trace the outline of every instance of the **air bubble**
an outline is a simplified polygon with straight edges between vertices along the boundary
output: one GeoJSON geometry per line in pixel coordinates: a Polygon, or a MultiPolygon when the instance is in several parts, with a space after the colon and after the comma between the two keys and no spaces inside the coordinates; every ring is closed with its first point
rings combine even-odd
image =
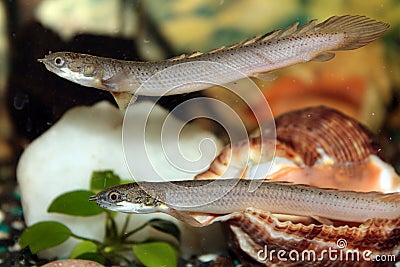
{"type": "Polygon", "coordinates": [[[14,101],[13,104],[14,108],[18,110],[22,110],[24,108],[25,104],[29,103],[29,96],[26,94],[18,94],[14,97],[14,101]]]}

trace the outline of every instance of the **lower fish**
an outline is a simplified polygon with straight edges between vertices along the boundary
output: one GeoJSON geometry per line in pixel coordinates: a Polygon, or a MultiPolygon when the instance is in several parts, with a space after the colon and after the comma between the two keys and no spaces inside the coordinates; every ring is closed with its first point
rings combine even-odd
{"type": "Polygon", "coordinates": [[[334,57],[333,51],[356,49],[366,45],[383,35],[390,25],[363,16],[355,15],[346,15],[342,16],[334,16],[317,25],[315,19],[300,27],[296,23],[283,30],[278,30],[237,43],[227,46],[220,47],[204,53],[196,52],[161,61],[153,62],[127,61],[70,52],[57,52],[48,55],[37,61],[44,63],[48,70],[66,79],[84,86],[97,88],[111,92],[120,108],[124,109],[128,106],[133,96],[141,95],[156,96],[161,96],[186,93],[206,89],[216,84],[223,85],[247,77],[254,77],[264,79],[270,79],[270,71],[303,62],[314,61],[327,61],[334,57]],[[164,71],[171,67],[175,67],[170,71],[164,71]],[[217,64],[206,64],[211,62],[217,64]]]}
{"type": "Polygon", "coordinates": [[[304,216],[325,220],[337,220],[351,222],[364,222],[369,219],[376,218],[395,219],[400,217],[400,193],[391,193],[343,191],[341,190],[320,188],[284,182],[275,182],[261,181],[256,190],[250,190],[251,183],[255,181],[241,179],[218,179],[214,180],[195,180],[168,182],[144,182],[127,184],[110,187],[90,198],[91,201],[96,201],[98,205],[109,210],[130,213],[147,213],[162,212],[195,226],[202,226],[189,213],[219,214],[227,214],[244,211],[248,208],[253,208],[271,213],[304,216]]]}

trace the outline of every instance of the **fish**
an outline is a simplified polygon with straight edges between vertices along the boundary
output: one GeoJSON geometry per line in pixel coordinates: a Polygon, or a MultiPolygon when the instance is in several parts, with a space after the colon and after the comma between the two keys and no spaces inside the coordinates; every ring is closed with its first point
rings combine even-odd
{"type": "Polygon", "coordinates": [[[226,145],[214,159],[207,170],[196,175],[194,179],[214,179],[234,177],[241,177],[247,179],[261,178],[276,181],[287,181],[321,187],[360,191],[377,191],[388,193],[395,191],[400,191],[400,178],[394,169],[383,157],[383,148],[374,134],[367,127],[356,120],[337,110],[326,106],[314,106],[285,113],[274,118],[274,131],[264,132],[262,136],[255,136],[246,140],[236,142],[226,145]]]}
{"type": "MultiPolygon", "coordinates": [[[[238,176],[242,179],[252,179],[256,175],[271,182],[285,181],[295,184],[306,184],[315,188],[334,188],[344,193],[341,198],[343,205],[352,205],[353,200],[345,191],[394,193],[393,197],[400,192],[400,178],[392,166],[382,158],[382,148],[373,133],[361,123],[339,111],[325,106],[314,106],[285,113],[274,118],[275,132],[264,132],[263,136],[254,136],[248,140],[231,143],[225,147],[210,165],[209,169],[195,176],[198,180],[218,179],[238,176]]],[[[243,266],[298,266],[298,261],[292,262],[277,258],[267,260],[259,254],[267,246],[268,250],[292,252],[300,254],[311,249],[319,256],[317,266],[375,266],[368,260],[380,255],[392,255],[392,262],[400,260],[400,217],[393,218],[370,218],[363,222],[352,222],[351,216],[337,220],[325,218],[331,216],[327,205],[327,215],[318,216],[318,209],[305,217],[301,216],[272,213],[266,210],[249,207],[242,211],[222,215],[198,213],[191,215],[204,226],[221,221],[228,230],[230,248],[234,250],[243,266]],[[333,248],[337,248],[344,253],[355,251],[372,254],[370,258],[347,262],[333,259],[323,254],[333,248]],[[346,245],[338,248],[338,240],[346,240],[346,245]]],[[[313,200],[312,194],[305,193],[313,200]]]]}
{"type": "Polygon", "coordinates": [[[105,189],[89,199],[96,202],[99,206],[112,211],[141,214],[160,212],[168,214],[193,226],[202,226],[190,213],[215,214],[230,214],[252,208],[278,214],[284,214],[353,222],[362,222],[374,218],[395,219],[400,217],[400,193],[359,192],[315,187],[287,182],[275,182],[263,181],[256,190],[250,190],[251,181],[243,179],[218,179],[214,180],[190,180],[167,182],[143,182],[118,185],[105,189]]]}
{"type": "Polygon", "coordinates": [[[333,58],[335,51],[356,49],[364,46],[380,37],[389,28],[389,24],[358,15],[345,15],[341,16],[332,16],[318,25],[314,19],[300,27],[298,21],[285,29],[276,30],[260,36],[256,36],[247,40],[230,45],[220,47],[204,53],[198,52],[183,55],[166,60],[149,62],[120,60],[92,55],[70,52],[54,52],[37,61],[44,64],[47,69],[61,77],[84,86],[109,91],[114,97],[120,109],[125,109],[133,99],[140,95],[151,96],[163,96],[187,93],[206,89],[215,85],[224,85],[246,77],[252,77],[262,79],[269,79],[271,71],[299,63],[311,61],[327,61],[333,58]]]}

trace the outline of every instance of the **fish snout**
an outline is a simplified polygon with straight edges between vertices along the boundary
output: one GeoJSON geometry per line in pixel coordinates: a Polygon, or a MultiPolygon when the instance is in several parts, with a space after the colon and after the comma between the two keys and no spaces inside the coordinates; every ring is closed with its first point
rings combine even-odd
{"type": "Polygon", "coordinates": [[[97,201],[98,199],[97,195],[94,195],[89,197],[89,201],[97,201]]]}

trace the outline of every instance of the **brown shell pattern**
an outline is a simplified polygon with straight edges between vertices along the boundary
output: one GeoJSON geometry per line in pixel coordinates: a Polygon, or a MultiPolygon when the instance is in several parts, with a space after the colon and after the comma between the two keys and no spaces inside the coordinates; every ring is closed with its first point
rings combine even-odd
{"type": "Polygon", "coordinates": [[[400,179],[391,167],[380,158],[381,150],[372,133],[357,121],[335,110],[326,107],[320,106],[287,113],[275,118],[276,130],[276,140],[267,135],[262,141],[259,137],[250,139],[248,144],[244,142],[226,146],[213,162],[208,170],[197,175],[195,179],[215,179],[223,177],[248,177],[247,172],[253,165],[265,162],[271,161],[273,157],[286,159],[293,163],[293,166],[285,166],[277,172],[264,174],[266,179],[280,181],[290,181],[296,183],[302,183],[320,187],[328,187],[346,190],[391,192],[400,187],[400,179]],[[382,185],[382,176],[385,171],[391,173],[391,177],[386,179],[389,184],[382,185]],[[228,167],[232,169],[232,165],[239,166],[236,173],[227,172],[228,167]],[[267,152],[275,150],[275,154],[267,152]]]}
{"type": "MultiPolygon", "coordinates": [[[[315,186],[360,191],[377,191],[388,192],[399,191],[400,179],[391,166],[383,161],[380,157],[381,150],[372,133],[357,121],[335,110],[321,106],[303,109],[284,114],[275,119],[276,131],[276,140],[267,135],[266,139],[255,138],[251,139],[248,146],[243,143],[228,145],[213,162],[208,170],[196,176],[196,179],[214,179],[226,176],[232,176],[232,172],[226,174],[230,165],[239,166],[235,175],[245,178],[251,165],[271,161],[273,154],[261,153],[261,140],[264,144],[263,150],[269,150],[276,146],[275,157],[286,159],[293,164],[281,167],[278,171],[266,174],[265,179],[289,181],[296,183],[305,183],[315,186]]],[[[346,247],[342,249],[342,254],[356,249],[362,252],[366,250],[371,251],[371,258],[377,255],[395,255],[396,261],[400,261],[400,218],[393,220],[369,220],[360,225],[355,224],[350,226],[346,223],[336,221],[331,224],[310,224],[310,220],[296,218],[297,223],[290,219],[283,220],[267,212],[249,208],[245,211],[209,219],[206,224],[216,221],[224,221],[230,230],[233,249],[237,251],[245,266],[273,265],[280,266],[298,266],[299,262],[279,261],[276,256],[271,262],[260,261],[256,254],[267,245],[269,250],[299,251],[312,250],[318,253],[328,249],[338,249],[336,242],[341,238],[347,242],[346,247]]],[[[380,263],[364,261],[333,261],[325,257],[317,262],[309,262],[309,264],[321,266],[372,266],[380,263]]]]}
{"type": "Polygon", "coordinates": [[[277,139],[288,146],[301,155],[303,161],[306,165],[311,166],[317,161],[320,156],[318,150],[322,150],[328,155],[334,159],[336,163],[361,162],[372,154],[378,154],[380,149],[373,137],[373,134],[357,121],[335,110],[320,106],[305,109],[284,114],[275,119],[277,135],[277,139]]]}
{"type": "Polygon", "coordinates": [[[303,251],[311,251],[315,252],[315,258],[311,258],[308,263],[313,265],[324,266],[342,266],[349,263],[353,266],[362,265],[373,266],[375,263],[367,261],[379,255],[395,255],[396,261],[400,260],[399,255],[400,225],[400,218],[393,220],[389,220],[377,219],[369,220],[360,225],[351,227],[347,225],[340,226],[326,225],[314,225],[316,224],[305,225],[288,221],[281,222],[274,216],[266,212],[253,209],[249,209],[239,214],[233,215],[227,222],[234,239],[235,245],[248,255],[251,260],[247,259],[248,264],[256,266],[262,266],[265,264],[269,266],[276,265],[289,266],[298,264],[298,261],[291,261],[287,254],[288,262],[280,262],[276,256],[271,256],[267,252],[283,250],[287,253],[291,251],[297,251],[300,256],[303,251]],[[331,255],[337,255],[338,261],[333,261],[322,251],[329,251],[329,248],[338,250],[331,255]],[[338,248],[339,239],[346,243],[342,248],[338,248]],[[358,256],[350,257],[352,252],[356,250],[359,252],[358,256]],[[364,258],[362,253],[366,253],[364,258]],[[260,254],[258,251],[264,251],[260,254]],[[346,259],[346,254],[349,255],[346,259]]]}

